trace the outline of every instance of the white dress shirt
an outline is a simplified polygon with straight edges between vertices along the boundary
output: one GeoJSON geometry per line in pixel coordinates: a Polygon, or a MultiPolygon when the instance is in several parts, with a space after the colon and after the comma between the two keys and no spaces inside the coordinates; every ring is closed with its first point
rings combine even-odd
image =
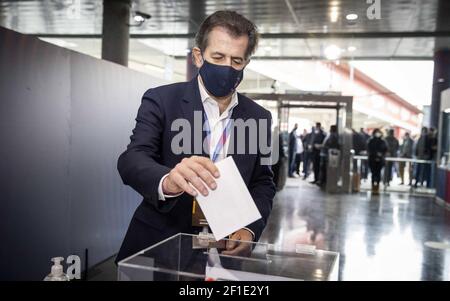
{"type": "Polygon", "coordinates": [[[303,143],[300,137],[298,136],[296,137],[297,143],[296,153],[299,154],[303,153],[304,149],[303,148],[303,143]]]}

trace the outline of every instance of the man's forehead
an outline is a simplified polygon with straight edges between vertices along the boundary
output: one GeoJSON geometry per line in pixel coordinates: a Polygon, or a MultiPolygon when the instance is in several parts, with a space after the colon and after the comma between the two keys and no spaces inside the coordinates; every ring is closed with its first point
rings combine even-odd
{"type": "Polygon", "coordinates": [[[237,36],[230,34],[225,28],[219,27],[214,27],[210,32],[208,36],[208,41],[207,48],[210,53],[218,52],[227,55],[235,56],[244,58],[247,49],[248,43],[248,36],[245,35],[237,36]]]}

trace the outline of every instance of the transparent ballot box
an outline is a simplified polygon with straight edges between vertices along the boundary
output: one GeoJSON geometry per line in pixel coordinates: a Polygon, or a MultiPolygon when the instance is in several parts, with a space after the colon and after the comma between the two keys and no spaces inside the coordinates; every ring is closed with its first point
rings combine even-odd
{"type": "Polygon", "coordinates": [[[118,267],[118,281],[192,281],[215,280],[262,281],[328,280],[337,280],[338,275],[339,253],[320,250],[316,250],[312,245],[296,245],[295,250],[277,250],[276,245],[261,243],[241,242],[243,252],[234,255],[224,254],[226,240],[216,241],[211,236],[186,234],[181,233],[171,237],[119,262],[118,267]]]}

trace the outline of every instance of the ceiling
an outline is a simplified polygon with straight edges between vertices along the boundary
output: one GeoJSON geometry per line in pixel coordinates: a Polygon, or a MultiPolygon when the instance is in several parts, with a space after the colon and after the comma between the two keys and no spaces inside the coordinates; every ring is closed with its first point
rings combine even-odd
{"type": "MultiPolygon", "coordinates": [[[[204,17],[219,9],[230,9],[235,10],[251,19],[258,27],[261,34],[261,43],[254,59],[324,59],[324,48],[334,43],[341,51],[342,58],[356,59],[431,59],[437,42],[441,45],[450,45],[450,1],[442,0],[400,0],[380,1],[380,19],[369,19],[367,12],[370,5],[366,0],[244,0],[137,0],[132,2],[132,11],[140,11],[152,15],[151,19],[138,27],[130,27],[131,37],[175,57],[184,57],[189,43],[204,17]],[[351,13],[358,14],[356,21],[346,21],[346,15],[351,13]]],[[[83,0],[6,1],[1,0],[0,5],[0,25],[24,33],[56,38],[101,39],[103,1],[83,0]]]]}

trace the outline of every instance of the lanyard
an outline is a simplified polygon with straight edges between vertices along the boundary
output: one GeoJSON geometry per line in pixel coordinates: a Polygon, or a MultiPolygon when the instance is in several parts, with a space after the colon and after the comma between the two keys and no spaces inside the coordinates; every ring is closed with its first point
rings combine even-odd
{"type": "MultiPolygon", "coordinates": [[[[229,136],[230,132],[231,120],[230,116],[231,114],[231,110],[228,116],[226,124],[221,136],[217,144],[211,157],[212,161],[216,162],[220,152],[224,147],[229,136]]],[[[211,138],[211,131],[208,118],[206,113],[204,112],[205,125],[205,129],[207,133],[207,138],[206,136],[208,147],[209,150],[211,138]]]]}

